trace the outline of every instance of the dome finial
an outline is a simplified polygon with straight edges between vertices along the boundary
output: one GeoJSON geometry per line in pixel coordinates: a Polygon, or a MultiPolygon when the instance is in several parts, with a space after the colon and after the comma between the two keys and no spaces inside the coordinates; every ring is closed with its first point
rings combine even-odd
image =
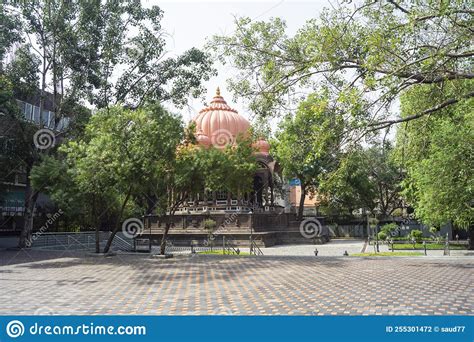
{"type": "Polygon", "coordinates": [[[217,87],[216,92],[216,96],[220,96],[220,89],[221,88],[217,87]]]}

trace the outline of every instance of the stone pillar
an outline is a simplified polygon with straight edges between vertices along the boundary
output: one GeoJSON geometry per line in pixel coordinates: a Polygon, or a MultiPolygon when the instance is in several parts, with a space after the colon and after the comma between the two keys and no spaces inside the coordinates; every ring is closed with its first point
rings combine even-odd
{"type": "Polygon", "coordinates": [[[269,176],[268,171],[264,172],[266,173],[264,179],[264,190],[263,194],[264,200],[264,205],[267,206],[268,206],[269,203],[268,198],[269,179],[269,176]]]}
{"type": "Polygon", "coordinates": [[[273,178],[271,174],[271,173],[269,174],[270,182],[271,199],[271,206],[274,206],[274,189],[273,178]]]}

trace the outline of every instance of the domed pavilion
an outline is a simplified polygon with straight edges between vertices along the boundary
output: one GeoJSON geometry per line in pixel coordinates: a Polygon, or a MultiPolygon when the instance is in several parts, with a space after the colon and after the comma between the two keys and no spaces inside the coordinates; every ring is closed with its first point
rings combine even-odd
{"type": "MultiPolygon", "coordinates": [[[[253,177],[253,190],[241,196],[223,191],[202,193],[191,198],[171,217],[166,218],[158,215],[150,215],[146,217],[145,230],[147,236],[159,243],[167,223],[171,223],[168,237],[174,246],[198,246],[203,244],[207,246],[211,243],[227,248],[233,248],[238,246],[269,246],[285,243],[305,243],[309,241],[300,233],[300,222],[296,220],[296,214],[290,210],[288,198],[289,188],[283,183],[281,191],[275,192],[276,180],[280,172],[278,165],[269,154],[271,145],[263,139],[259,139],[253,143],[258,167],[253,177]],[[210,240],[206,223],[210,219],[215,220],[216,227],[210,240]]],[[[199,111],[192,120],[196,125],[195,137],[201,148],[214,148],[222,149],[230,144],[234,144],[239,136],[250,137],[251,122],[230,107],[218,90],[209,105],[199,111]]],[[[255,252],[255,247],[250,250],[255,252]]]]}
{"type": "MultiPolygon", "coordinates": [[[[253,191],[244,195],[242,199],[233,194],[222,191],[199,196],[189,201],[180,211],[191,212],[216,211],[275,211],[274,175],[276,164],[269,153],[270,147],[269,143],[263,139],[259,139],[252,145],[257,149],[256,156],[258,168],[254,176],[253,191]]],[[[209,105],[200,110],[192,120],[196,127],[195,137],[199,145],[205,148],[212,146],[219,149],[224,149],[227,145],[235,143],[239,137],[245,138],[250,137],[250,131],[251,125],[249,121],[235,110],[229,106],[217,88],[216,94],[209,105]]]]}

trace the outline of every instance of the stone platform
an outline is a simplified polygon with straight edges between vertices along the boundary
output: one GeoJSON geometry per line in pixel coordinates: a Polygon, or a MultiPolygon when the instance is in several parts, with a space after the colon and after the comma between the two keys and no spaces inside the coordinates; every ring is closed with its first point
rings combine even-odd
{"type": "MultiPolygon", "coordinates": [[[[211,233],[217,244],[222,243],[223,238],[236,246],[248,246],[251,237],[260,247],[266,247],[283,244],[306,244],[310,243],[321,244],[329,241],[329,234],[323,232],[318,236],[310,237],[303,235],[300,229],[301,221],[296,221],[296,214],[269,212],[257,213],[253,214],[233,212],[205,214],[200,213],[184,214],[180,213],[171,218],[172,222],[172,227],[169,232],[169,238],[175,245],[188,246],[193,242],[202,243],[208,239],[211,233]],[[204,227],[204,221],[210,218],[216,222],[216,226],[211,232],[204,227]]],[[[145,227],[142,237],[149,238],[160,242],[165,225],[158,216],[147,216],[145,220],[145,227]]]]}

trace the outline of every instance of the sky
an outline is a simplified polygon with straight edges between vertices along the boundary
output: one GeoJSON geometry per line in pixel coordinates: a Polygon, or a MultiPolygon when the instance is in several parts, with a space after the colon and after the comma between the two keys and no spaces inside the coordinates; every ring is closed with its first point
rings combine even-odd
{"type": "MultiPolygon", "coordinates": [[[[162,21],[162,27],[170,36],[167,47],[170,56],[176,56],[193,47],[202,48],[206,42],[207,38],[217,34],[232,34],[234,27],[233,21],[235,16],[246,16],[256,20],[267,20],[273,17],[279,17],[285,20],[287,24],[287,33],[292,36],[304,23],[308,19],[317,17],[323,8],[331,5],[328,0],[297,1],[293,0],[268,1],[211,1],[183,0],[171,1],[143,0],[144,6],[158,5],[164,12],[164,17],[162,21]]],[[[217,87],[219,86],[224,97],[230,106],[238,110],[240,114],[249,119],[249,113],[242,102],[233,103],[231,94],[226,90],[226,80],[236,74],[236,70],[229,66],[216,65],[219,74],[206,83],[207,92],[206,101],[210,100],[214,95],[217,87]]],[[[189,121],[203,106],[202,100],[192,100],[188,109],[180,110],[185,122],[189,121]]]]}

